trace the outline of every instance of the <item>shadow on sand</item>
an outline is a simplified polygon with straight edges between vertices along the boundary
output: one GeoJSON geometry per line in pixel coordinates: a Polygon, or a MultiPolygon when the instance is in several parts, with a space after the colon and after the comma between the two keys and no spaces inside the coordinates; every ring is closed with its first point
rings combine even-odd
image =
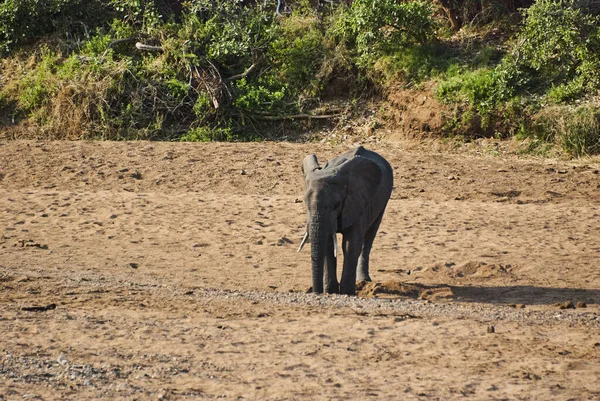
{"type": "Polygon", "coordinates": [[[503,304],[547,305],[569,301],[577,302],[582,301],[588,304],[600,304],[600,289],[555,288],[528,286],[506,286],[496,287],[492,286],[488,287],[480,286],[448,286],[452,293],[452,298],[457,301],[468,302],[503,304]]]}
{"type": "Polygon", "coordinates": [[[415,298],[436,300],[437,299],[448,299],[463,302],[502,304],[549,305],[571,301],[575,304],[580,301],[589,305],[594,304],[600,304],[600,289],[559,288],[530,286],[526,285],[520,286],[454,286],[445,284],[435,285],[426,285],[414,283],[406,283],[398,281],[388,281],[383,283],[363,282],[357,284],[358,296],[364,297],[392,298],[415,298]]]}

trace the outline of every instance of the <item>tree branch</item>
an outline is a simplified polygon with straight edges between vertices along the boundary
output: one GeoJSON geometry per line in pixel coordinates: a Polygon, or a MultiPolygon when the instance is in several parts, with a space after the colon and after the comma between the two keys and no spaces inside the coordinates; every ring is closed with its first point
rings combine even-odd
{"type": "Polygon", "coordinates": [[[225,79],[225,82],[229,82],[240,79],[244,78],[255,69],[258,65],[258,63],[253,63],[251,66],[242,73],[234,75],[225,79]]]}
{"type": "Polygon", "coordinates": [[[163,48],[160,46],[155,46],[143,44],[139,42],[138,41],[135,45],[138,50],[153,52],[163,52],[163,48]]]}
{"type": "Polygon", "coordinates": [[[110,43],[107,47],[101,58],[101,61],[103,61],[107,54],[110,49],[119,44],[132,42],[137,40],[138,39],[134,37],[130,37],[130,38],[117,39],[110,43]]]}
{"type": "Polygon", "coordinates": [[[461,27],[461,23],[457,17],[456,14],[453,9],[451,2],[448,0],[438,0],[438,3],[442,9],[446,14],[447,17],[451,24],[452,29],[457,32],[461,27]]]}

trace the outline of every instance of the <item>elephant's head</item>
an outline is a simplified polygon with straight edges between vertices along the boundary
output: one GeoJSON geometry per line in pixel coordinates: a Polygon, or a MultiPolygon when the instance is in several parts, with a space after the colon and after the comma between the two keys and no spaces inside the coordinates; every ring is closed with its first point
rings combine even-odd
{"type": "Polygon", "coordinates": [[[368,220],[372,203],[382,175],[381,170],[373,161],[361,156],[354,156],[347,159],[335,159],[321,168],[315,155],[309,155],[304,160],[302,166],[306,184],[306,189],[304,201],[307,208],[307,222],[306,233],[300,246],[299,251],[308,239],[311,244],[311,255],[313,291],[317,293],[323,292],[323,271],[325,258],[327,254],[336,256],[337,243],[335,234],[349,229],[355,225],[363,224],[368,220]]]}

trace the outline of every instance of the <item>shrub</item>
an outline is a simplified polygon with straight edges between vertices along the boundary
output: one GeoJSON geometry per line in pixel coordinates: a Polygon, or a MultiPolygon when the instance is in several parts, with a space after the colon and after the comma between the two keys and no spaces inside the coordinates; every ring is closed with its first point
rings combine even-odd
{"type": "MultiPolygon", "coordinates": [[[[599,85],[598,72],[600,68],[600,32],[598,26],[600,20],[576,6],[574,0],[540,0],[528,9],[523,11],[524,25],[514,41],[514,48],[494,67],[486,67],[473,70],[459,69],[447,74],[437,87],[437,98],[447,103],[454,103],[466,116],[477,115],[484,130],[493,125],[502,125],[505,132],[515,129],[511,121],[503,121],[508,104],[516,104],[514,99],[522,96],[530,98],[532,110],[513,111],[512,117],[522,118],[538,106],[541,98],[544,102],[557,103],[578,99],[599,85]]],[[[567,145],[571,143],[580,143],[567,138],[581,138],[581,135],[571,135],[572,130],[565,128],[562,134],[552,136],[563,138],[562,145],[572,153],[581,153],[573,150],[580,145],[567,145]]],[[[575,119],[563,119],[562,126],[579,127],[575,119]]],[[[585,148],[590,150],[589,135],[586,134],[585,148]]],[[[544,125],[540,122],[535,130],[544,125]]]]}
{"type": "Polygon", "coordinates": [[[312,13],[306,15],[295,13],[280,21],[279,33],[272,42],[269,52],[273,65],[277,66],[277,79],[281,82],[286,82],[289,90],[308,99],[317,96],[322,86],[322,80],[328,76],[317,76],[327,56],[327,48],[324,44],[324,30],[320,23],[318,16],[312,13]]]}
{"type": "Polygon", "coordinates": [[[546,142],[555,143],[562,149],[572,156],[580,156],[600,153],[600,109],[594,105],[584,105],[579,107],[565,106],[557,106],[544,108],[535,115],[532,120],[523,136],[527,136],[539,141],[546,142]]]}
{"type": "MultiPolygon", "coordinates": [[[[255,139],[269,121],[285,121],[286,116],[315,110],[324,99],[343,98],[354,102],[369,89],[384,89],[393,83],[410,84],[437,78],[436,96],[451,109],[446,131],[462,135],[510,135],[518,131],[536,141],[547,140],[561,145],[572,155],[599,152],[596,130],[598,111],[593,107],[563,108],[566,102],[589,103],[600,86],[600,19],[582,5],[592,3],[579,0],[540,0],[522,13],[522,27],[513,40],[498,46],[497,37],[473,38],[471,30],[449,38],[440,36],[435,3],[453,4],[452,14],[463,9],[462,24],[480,24],[497,14],[506,15],[490,2],[434,2],[422,0],[356,0],[352,2],[334,2],[317,7],[309,0],[287,2],[294,10],[279,17],[275,13],[276,3],[222,0],[123,0],[8,0],[0,5],[0,52],[11,56],[0,61],[0,120],[23,120],[46,137],[63,138],[222,140],[255,139]],[[139,51],[133,44],[138,41],[155,46],[156,53],[139,51]],[[53,37],[37,48],[26,45],[49,33],[53,37]]],[[[508,8],[529,2],[498,2],[508,8]]]]}
{"type": "Polygon", "coordinates": [[[30,40],[62,29],[72,38],[77,36],[86,37],[97,26],[112,17],[107,3],[97,0],[6,0],[0,4],[0,51],[5,53],[30,40]]]}
{"type": "Polygon", "coordinates": [[[598,83],[596,71],[600,65],[598,55],[600,51],[600,34],[598,25],[600,20],[596,17],[586,13],[575,5],[575,0],[539,0],[528,9],[524,11],[525,21],[524,27],[516,41],[520,44],[516,48],[519,63],[536,71],[540,78],[544,83],[557,85],[571,81],[577,77],[584,76],[588,79],[592,79],[594,83],[598,83]]]}
{"type": "Polygon", "coordinates": [[[336,23],[334,33],[351,48],[355,49],[358,65],[365,68],[371,65],[381,56],[393,49],[397,49],[402,46],[425,43],[434,36],[435,26],[432,16],[433,10],[430,2],[420,0],[404,2],[393,0],[376,1],[372,0],[355,0],[348,9],[344,11],[336,23]]]}

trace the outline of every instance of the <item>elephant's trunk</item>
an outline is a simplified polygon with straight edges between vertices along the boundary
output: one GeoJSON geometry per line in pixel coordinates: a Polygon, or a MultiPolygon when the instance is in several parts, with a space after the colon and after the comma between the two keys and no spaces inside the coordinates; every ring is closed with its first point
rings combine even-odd
{"type": "Polygon", "coordinates": [[[318,223],[311,223],[309,231],[309,236],[311,239],[311,254],[312,272],[313,292],[318,293],[323,293],[324,263],[328,245],[328,236],[324,233],[322,231],[318,223]]]}

